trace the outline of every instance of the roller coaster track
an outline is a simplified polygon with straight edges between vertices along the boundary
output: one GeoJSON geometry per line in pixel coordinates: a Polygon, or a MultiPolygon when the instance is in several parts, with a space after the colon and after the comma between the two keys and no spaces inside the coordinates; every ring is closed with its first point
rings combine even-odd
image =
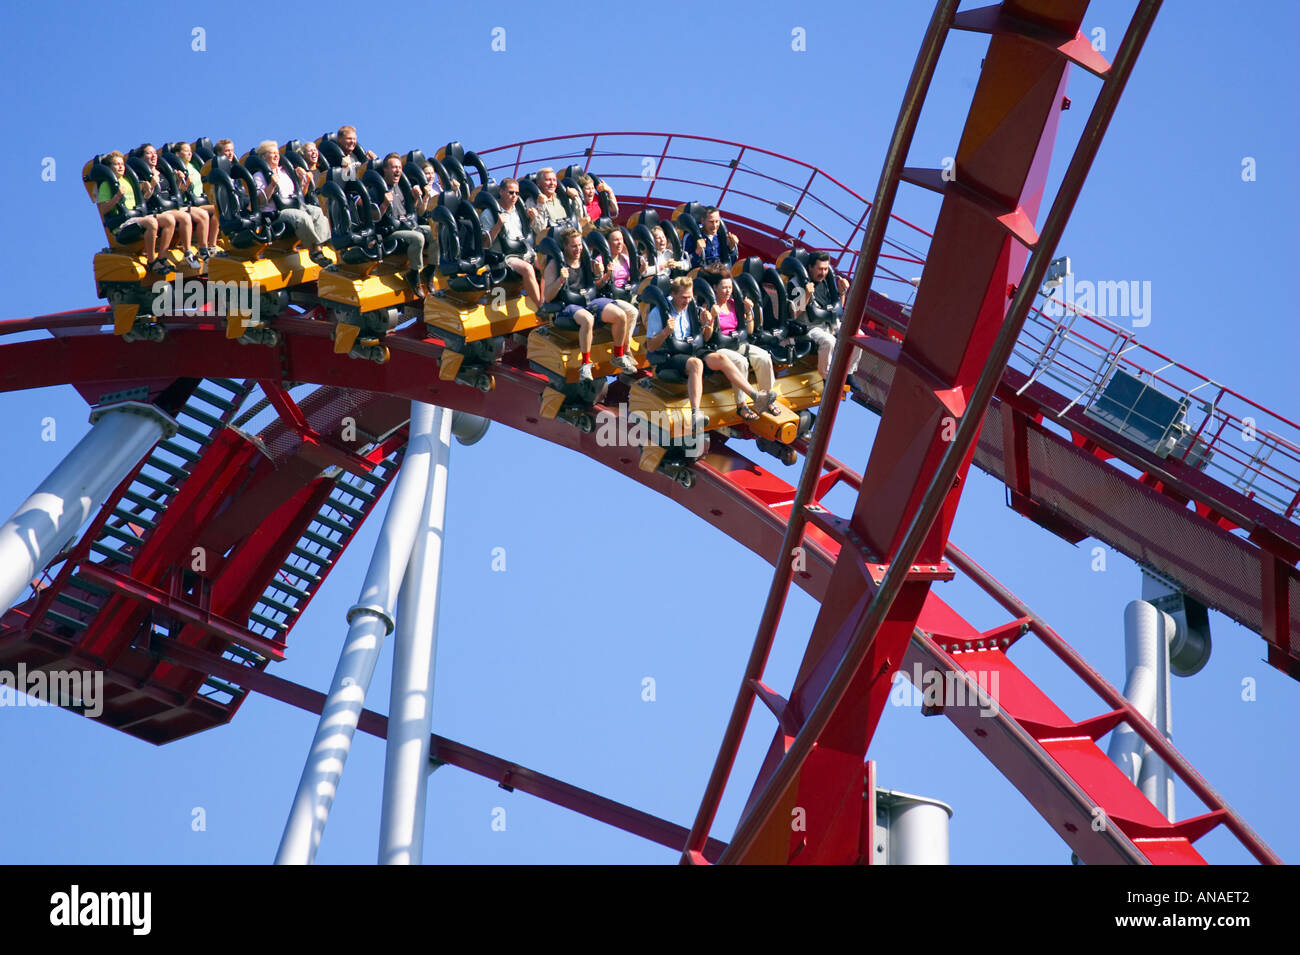
{"type": "MultiPolygon", "coordinates": [[[[50,666],[69,663],[104,669],[109,689],[101,722],[159,744],[227,722],[251,690],[319,713],[321,695],[268,672],[286,651],[293,626],[400,465],[408,402],[415,399],[482,416],[582,454],[665,496],[779,567],[792,515],[808,558],[792,580],[819,601],[845,591],[859,615],[889,571],[890,540],[865,542],[862,521],[833,515],[818,503],[839,483],[861,493],[870,477],[826,456],[806,495],[726,441],[715,441],[691,490],[639,468],[635,449],[612,446],[537,412],[544,383],[516,348],[506,352],[489,395],[437,378],[442,345],[419,320],[388,336],[392,359],[382,365],[335,356],[323,313],[307,307],[276,320],[284,340],[277,347],[243,346],[224,337],[224,321],[200,316],[173,320],[162,343],[126,343],[110,334],[107,308],[0,322],[0,391],[73,384],[91,404],[128,392],[172,409],[184,427],[122,483],[82,535],[0,622],[0,665],[50,666]],[[254,437],[232,426],[256,387],[277,418],[254,437]],[[861,583],[849,591],[833,581],[848,563],[861,583]],[[208,558],[195,570],[196,547],[208,558]],[[13,341],[34,331],[50,337],[13,341]]],[[[1068,540],[1097,537],[1264,637],[1271,665],[1300,678],[1300,427],[1150,350],[1100,319],[1078,314],[1056,321],[1031,306],[1013,360],[1001,373],[969,460],[1006,483],[1012,508],[1068,540]],[[1163,455],[1089,413],[1117,368],[1173,396],[1197,395],[1202,413],[1186,426],[1192,440],[1163,455]],[[1235,440],[1248,416],[1265,447],[1235,440]]],[[[1221,824],[1261,863],[1280,861],[1181,755],[1050,627],[954,545],[942,533],[929,542],[931,554],[908,570],[911,622],[900,624],[901,642],[871,682],[875,696],[895,672],[934,671],[973,685],[975,671],[998,671],[997,716],[978,719],[974,707],[943,711],[1085,862],[1200,863],[1194,840],[1221,824]],[[1155,749],[1208,810],[1178,823],[1165,820],[1096,744],[1125,721],[1155,749]],[[1100,700],[1095,716],[1074,722],[1010,660],[1010,649],[1027,636],[1042,641],[1100,700]],[[1009,612],[1006,624],[980,631],[928,588],[958,572],[970,578],[1009,612]]],[[[677,205],[655,194],[664,182],[683,187],[686,197],[720,204],[745,247],[770,262],[790,244],[830,249],[846,272],[853,269],[871,204],[817,169],[752,147],[675,134],[599,133],[519,143],[480,153],[498,176],[543,164],[579,160],[616,185],[624,212],[677,205]],[[660,157],[645,195],[632,192],[644,156],[660,157]]],[[[433,756],[708,861],[735,859],[763,842],[762,819],[751,823],[746,846],[707,839],[707,824],[688,830],[496,757],[435,736],[433,756]]],[[[927,373],[909,344],[920,340],[924,295],[911,308],[867,288],[855,327],[863,364],[850,383],[853,400],[886,416],[900,369],[913,382],[927,373]]],[[[945,238],[896,219],[898,229],[872,270],[875,281],[899,281],[896,263],[933,269],[943,261],[945,238]]],[[[771,709],[778,731],[765,779],[809,719],[816,696],[783,698],[762,681],[761,665],[741,692],[771,709]]],[[[767,855],[813,862],[833,843],[841,861],[866,861],[863,819],[847,810],[835,818],[842,831],[811,833],[767,855]]],[[[1025,57],[1009,21],[987,22],[995,37],[983,75],[997,79],[997,56],[1025,57]]],[[[1042,103],[1055,103],[1071,51],[1044,46],[1039,37],[1034,53],[1057,70],[1042,103]]],[[[830,795],[864,784],[859,756],[836,766],[830,795]]],[[[361,729],[383,736],[384,717],[367,712],[361,729]]],[[[810,656],[800,680],[828,668],[827,658],[810,656]]],[[[615,385],[603,414],[612,414],[622,393],[615,385]]],[[[1049,149],[1055,130],[1049,115],[1041,139],[1049,149]]],[[[831,746],[813,754],[834,761],[831,746]]]]}

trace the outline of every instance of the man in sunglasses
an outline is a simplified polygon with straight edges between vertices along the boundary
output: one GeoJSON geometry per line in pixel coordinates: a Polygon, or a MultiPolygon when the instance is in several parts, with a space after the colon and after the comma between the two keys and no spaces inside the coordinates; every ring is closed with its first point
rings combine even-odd
{"type": "Polygon", "coordinates": [[[540,308],[541,293],[535,268],[536,254],[533,247],[533,237],[530,229],[526,228],[519,199],[519,182],[512,178],[506,178],[500,183],[499,192],[500,217],[490,209],[483,209],[480,214],[480,223],[486,237],[486,244],[493,250],[505,254],[505,262],[522,280],[524,293],[534,310],[540,308]]]}

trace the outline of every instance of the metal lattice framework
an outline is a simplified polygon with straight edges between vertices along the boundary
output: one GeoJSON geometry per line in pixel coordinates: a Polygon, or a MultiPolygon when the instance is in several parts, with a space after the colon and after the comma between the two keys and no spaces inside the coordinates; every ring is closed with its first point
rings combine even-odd
{"type": "MultiPolygon", "coordinates": [[[[1095,535],[1263,636],[1271,665],[1300,677],[1300,428],[1136,342],[1130,334],[1075,310],[1054,318],[1035,301],[1049,260],[1159,4],[1142,2],[1111,65],[1078,33],[1086,3],[1013,2],[957,14],[955,0],[941,0],[927,31],[873,202],[812,166],[755,147],[680,134],[596,133],[529,141],[479,152],[497,176],[578,161],[612,183],[625,213],[692,200],[717,203],[746,247],[770,262],[792,245],[826,249],[853,279],[837,354],[797,487],[724,442],[700,462],[693,490],[639,469],[635,455],[536,413],[544,383],[517,350],[505,352],[489,395],[436,378],[443,345],[420,321],[391,333],[386,365],[335,356],[322,309],[299,308],[276,321],[284,341],[274,348],[244,347],[223,337],[224,321],[201,315],[170,321],[166,342],[129,344],[107,334],[103,307],[0,324],[0,391],[73,383],[92,405],[111,393],[139,391],[183,423],[120,485],[84,533],[0,621],[0,665],[75,663],[104,670],[109,692],[101,722],[158,743],[228,722],[251,691],[320,713],[324,695],[271,674],[298,619],[399,467],[411,399],[480,415],[574,450],[670,498],[775,565],[774,578],[713,773],[689,830],[444,737],[432,738],[433,757],[681,851],[684,862],[869,862],[866,755],[895,674],[920,668],[975,686],[975,670],[1000,674],[996,717],[952,707],[943,713],[1014,784],[1084,862],[1203,862],[1192,842],[1222,823],[1259,862],[1280,861],[1170,743],[1046,623],[947,538],[968,467],[973,463],[1006,483],[1014,509],[1070,541],[1095,535]],[[935,66],[950,28],[988,32],[991,42],[957,154],[957,179],[902,165],[935,66]],[[1096,745],[1120,723],[1133,727],[1208,810],[1170,823],[1096,745]],[[1172,447],[1152,447],[1099,417],[1106,386],[1119,371],[1197,411],[1172,447]],[[735,833],[726,844],[709,833],[755,700],[772,712],[776,733],[735,833]],[[1070,63],[1097,75],[1102,89],[1046,218],[1038,207],[1070,63]],[[1038,639],[1097,695],[1097,714],[1073,721],[1011,661],[1010,649],[1025,636],[1038,639]],[[794,688],[782,697],[762,677],[790,584],[821,602],[794,688]],[[882,418],[863,474],[826,454],[852,347],[864,354],[850,394],[882,418]],[[981,631],[930,589],[960,572],[1007,610],[1006,623],[981,631]],[[933,233],[886,213],[901,182],[939,191],[943,203],[933,233]],[[913,303],[905,306],[876,288],[906,283],[903,270],[925,269],[913,303]],[[834,515],[820,502],[839,484],[858,495],[851,515],[834,515]],[[184,558],[197,545],[223,556],[202,574],[186,573],[184,558]],[[254,438],[234,429],[268,407],[276,417],[254,438]],[[344,416],[357,422],[361,446],[334,439],[344,416]],[[1235,441],[1247,416],[1265,440],[1257,447],[1235,441]],[[808,831],[790,832],[788,808],[807,808],[808,831]],[[13,342],[12,335],[38,330],[51,337],[13,342]],[[1091,827],[1098,807],[1114,825],[1091,827]]],[[[383,737],[386,718],[366,710],[359,728],[383,737]]]]}

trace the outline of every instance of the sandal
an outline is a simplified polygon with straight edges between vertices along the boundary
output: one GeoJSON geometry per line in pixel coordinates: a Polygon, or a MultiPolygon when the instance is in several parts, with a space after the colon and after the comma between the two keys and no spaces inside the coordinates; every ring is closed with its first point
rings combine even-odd
{"type": "Polygon", "coordinates": [[[737,410],[737,414],[743,422],[754,422],[759,420],[759,414],[757,414],[749,402],[738,405],[737,410]]]}

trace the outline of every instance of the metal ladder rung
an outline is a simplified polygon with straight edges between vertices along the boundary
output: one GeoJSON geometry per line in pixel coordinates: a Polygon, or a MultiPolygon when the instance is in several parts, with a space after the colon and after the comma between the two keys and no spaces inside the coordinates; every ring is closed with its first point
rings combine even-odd
{"type": "Polygon", "coordinates": [[[197,462],[200,457],[197,453],[191,451],[179,445],[172,441],[168,440],[159,442],[157,447],[191,462],[197,462]]]}
{"type": "Polygon", "coordinates": [[[289,617],[293,616],[298,612],[296,608],[290,605],[263,595],[258,598],[259,603],[289,617]]]}
{"type": "Polygon", "coordinates": [[[249,614],[249,620],[278,631],[285,631],[289,628],[286,624],[269,618],[254,612],[249,614]]]}
{"type": "Polygon", "coordinates": [[[106,597],[110,594],[109,590],[95,583],[89,581],[73,573],[69,579],[69,583],[87,591],[93,593],[106,597]]]}
{"type": "MultiPolygon", "coordinates": [[[[312,520],[327,528],[349,536],[353,533],[353,528],[347,525],[318,514],[312,520]]],[[[334,546],[338,546],[336,542],[334,546]]]]}
{"type": "Polygon", "coordinates": [[[100,532],[109,535],[130,545],[142,546],[144,542],[142,538],[138,537],[123,529],[105,524],[100,532]]]}
{"type": "Polygon", "coordinates": [[[326,502],[329,506],[341,513],[351,517],[359,521],[363,519],[366,515],[364,511],[338,501],[331,495],[326,502]]]}
{"type": "Polygon", "coordinates": [[[193,397],[197,398],[211,405],[227,411],[233,410],[237,406],[236,402],[221,397],[211,392],[202,389],[197,387],[193,393],[193,397]]]}
{"type": "Polygon", "coordinates": [[[84,630],[87,626],[87,622],[70,617],[51,609],[46,611],[45,617],[52,619],[60,623],[78,630],[84,630]]]}
{"type": "MultiPolygon", "coordinates": [[[[291,551],[291,554],[300,558],[311,562],[323,567],[332,563],[333,555],[325,555],[307,550],[296,545],[291,551]]],[[[301,574],[301,569],[298,569],[293,572],[301,574]]]]}
{"type": "Polygon", "coordinates": [[[134,479],[134,481],[141,483],[155,491],[169,496],[175,494],[178,490],[175,486],[159,480],[139,472],[134,479]]]}
{"type": "Polygon", "coordinates": [[[204,682],[203,686],[209,686],[221,692],[227,693],[234,698],[239,699],[243,697],[247,691],[241,688],[215,677],[209,676],[204,682]]]}
{"type": "Polygon", "coordinates": [[[224,427],[224,423],[217,417],[208,414],[187,404],[180,409],[179,413],[195,419],[205,424],[211,429],[218,430],[224,427]]]}
{"type": "Polygon", "coordinates": [[[80,598],[72,596],[62,591],[55,595],[54,600],[83,611],[93,614],[98,612],[101,608],[94,604],[80,598]]]}
{"type": "MultiPolygon", "coordinates": [[[[147,460],[146,465],[151,466],[168,473],[175,477],[184,478],[188,476],[188,472],[182,467],[170,463],[160,458],[155,454],[147,460]]],[[[137,480],[145,481],[146,477],[142,472],[137,476],[137,480]]]]}
{"type": "Polygon", "coordinates": [[[212,442],[209,434],[197,430],[183,425],[178,425],[177,434],[201,446],[205,446],[212,442]]]}
{"type": "Polygon", "coordinates": [[[168,502],[158,499],[149,497],[129,489],[121,495],[125,499],[156,512],[162,512],[165,508],[168,502]]]}
{"type": "Polygon", "coordinates": [[[150,520],[130,511],[120,508],[115,508],[112,512],[113,515],[120,518],[124,521],[142,525],[149,529],[155,528],[157,524],[157,520],[150,520]]]}
{"type": "Polygon", "coordinates": [[[328,548],[333,552],[329,558],[331,562],[337,554],[341,546],[340,542],[334,541],[308,530],[302,533],[302,538],[319,545],[328,548]]]}
{"type": "Polygon", "coordinates": [[[129,563],[131,558],[117,549],[99,541],[94,541],[89,548],[93,551],[117,561],[129,563]]]}
{"type": "Polygon", "coordinates": [[[310,598],[311,594],[307,591],[286,582],[281,578],[277,577],[269,583],[268,588],[277,590],[302,600],[306,600],[310,598]]]}
{"type": "Polygon", "coordinates": [[[260,664],[266,662],[267,658],[256,652],[237,645],[232,644],[226,648],[226,652],[230,653],[243,659],[260,664]]]}

